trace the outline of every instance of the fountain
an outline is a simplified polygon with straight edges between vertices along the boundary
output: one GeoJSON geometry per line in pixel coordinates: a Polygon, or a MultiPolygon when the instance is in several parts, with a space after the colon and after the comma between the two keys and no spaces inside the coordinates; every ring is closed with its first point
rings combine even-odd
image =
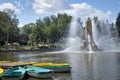
{"type": "Polygon", "coordinates": [[[72,80],[108,80],[113,80],[118,78],[116,77],[117,71],[116,67],[117,68],[116,62],[117,64],[116,51],[119,50],[118,46],[116,45],[116,41],[113,39],[117,36],[112,36],[111,27],[111,26],[108,22],[108,21],[99,20],[98,17],[94,17],[92,20],[89,16],[86,20],[85,27],[82,26],[81,18],[73,17],[72,21],[71,21],[68,35],[66,41],[66,47],[64,51],[64,53],[68,53],[70,54],[65,54],[67,61],[71,64],[72,68],[71,72],[72,80]],[[115,66],[111,66],[113,63],[115,66]],[[108,54],[103,54],[105,53],[110,53],[108,54]],[[109,70],[113,71],[111,72],[111,74],[109,70]],[[95,54],[96,53],[101,53],[99,54],[95,54]],[[94,53],[94,54],[90,54],[90,53],[94,53]],[[113,51],[114,49],[114,53],[113,51]],[[76,52],[77,51],[79,52],[76,52]],[[75,54],[76,53],[78,54],[75,54]],[[89,54],[86,54],[87,53],[89,54]],[[102,67],[99,67],[100,66],[102,67]]]}
{"type": "Polygon", "coordinates": [[[89,16],[86,22],[86,25],[84,33],[85,33],[85,41],[83,42],[83,46],[82,47],[86,49],[89,49],[90,53],[92,50],[99,50],[93,39],[92,26],[91,20],[89,16]]]}
{"type": "Polygon", "coordinates": [[[74,17],[73,18],[70,24],[69,34],[66,41],[66,47],[65,51],[83,51],[83,50],[91,52],[94,51],[99,51],[103,50],[101,51],[110,50],[116,50],[118,49],[114,40],[114,36],[113,38],[111,31],[111,26],[108,22],[108,21],[99,20],[98,17],[94,17],[92,20],[89,16],[86,21],[85,27],[82,26],[82,23],[80,18],[74,17]]]}

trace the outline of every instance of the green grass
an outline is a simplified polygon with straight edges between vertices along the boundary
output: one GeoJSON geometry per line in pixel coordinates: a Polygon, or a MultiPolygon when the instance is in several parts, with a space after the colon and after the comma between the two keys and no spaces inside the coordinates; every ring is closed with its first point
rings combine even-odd
{"type": "Polygon", "coordinates": [[[19,49],[31,50],[32,49],[38,49],[37,46],[32,46],[26,45],[28,46],[19,46],[19,49]]]}

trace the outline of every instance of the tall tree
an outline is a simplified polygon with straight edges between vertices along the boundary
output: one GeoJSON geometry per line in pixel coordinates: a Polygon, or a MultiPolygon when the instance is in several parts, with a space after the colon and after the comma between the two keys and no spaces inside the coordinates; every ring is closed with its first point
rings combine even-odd
{"type": "Polygon", "coordinates": [[[47,35],[49,43],[52,43],[53,44],[58,41],[60,37],[60,33],[58,27],[55,26],[57,25],[52,24],[54,25],[50,25],[49,27],[48,36],[47,35]]]}
{"type": "Polygon", "coordinates": [[[57,17],[54,15],[52,15],[50,16],[51,24],[53,24],[57,25],[57,17]]]}
{"type": "Polygon", "coordinates": [[[34,38],[33,36],[34,40],[33,38],[34,41],[34,43],[35,41],[37,45],[38,43],[42,42],[43,33],[41,27],[37,25],[38,26],[35,26],[33,30],[33,34],[34,38]]]}
{"type": "Polygon", "coordinates": [[[32,32],[31,33],[31,29],[28,27],[26,27],[30,25],[25,26],[27,25],[23,26],[24,29],[23,32],[29,34],[28,39],[29,39],[29,43],[32,44],[33,44],[33,42],[37,44],[44,43],[54,43],[56,42],[64,35],[66,27],[67,27],[67,25],[70,21],[72,17],[67,15],[68,14],[59,14],[56,16],[53,15],[49,17],[48,16],[43,18],[43,19],[38,18],[40,19],[36,20],[35,26],[32,28],[32,32]],[[24,30],[27,28],[27,31],[24,32],[24,30]]]}
{"type": "Polygon", "coordinates": [[[120,13],[119,13],[116,20],[116,25],[118,33],[119,38],[120,36],[120,13]]]}
{"type": "Polygon", "coordinates": [[[57,22],[57,26],[59,30],[59,38],[60,38],[65,34],[66,30],[66,28],[68,24],[71,20],[72,17],[67,15],[68,14],[58,14],[57,22]]]}
{"type": "Polygon", "coordinates": [[[19,38],[20,35],[19,32],[20,31],[18,27],[19,20],[16,18],[16,15],[12,15],[14,16],[11,18],[11,25],[8,31],[9,31],[9,42],[12,42],[10,43],[15,42],[19,42],[20,39],[19,38]]]}
{"type": "Polygon", "coordinates": [[[51,24],[51,21],[49,17],[47,16],[48,17],[44,17],[43,20],[45,26],[47,26],[51,24]]]}
{"type": "Polygon", "coordinates": [[[6,42],[9,43],[7,42],[11,43],[14,42],[18,42],[19,41],[18,37],[19,39],[19,32],[18,23],[19,23],[18,19],[17,19],[15,14],[13,13],[15,12],[9,9],[5,9],[4,11],[0,11],[0,25],[2,32],[1,30],[1,34],[3,34],[4,32],[4,36],[2,38],[2,35],[1,35],[2,39],[1,37],[2,40],[0,41],[4,43],[6,42]]]}
{"type": "Polygon", "coordinates": [[[22,36],[21,43],[25,44],[29,43],[28,42],[31,38],[32,37],[28,37],[31,35],[32,31],[35,26],[35,24],[34,23],[31,23],[27,24],[22,27],[22,31],[21,38],[22,36]]]}
{"type": "Polygon", "coordinates": [[[0,32],[1,30],[0,34],[1,38],[0,39],[1,44],[4,44],[6,42],[17,42],[19,37],[18,38],[19,32],[19,30],[17,24],[18,26],[18,19],[17,19],[15,14],[10,10],[6,10],[3,12],[4,11],[0,11],[0,32]]]}
{"type": "Polygon", "coordinates": [[[0,10],[0,41],[1,45],[3,45],[7,39],[8,28],[9,28],[10,23],[11,19],[9,15],[8,17],[8,14],[5,12],[1,12],[0,10]]]}
{"type": "Polygon", "coordinates": [[[34,39],[32,40],[38,44],[40,43],[44,43],[45,39],[45,35],[43,31],[44,31],[44,25],[43,21],[39,18],[40,19],[36,20],[36,25],[33,29],[32,34],[34,35],[32,35],[34,39]]]}
{"type": "Polygon", "coordinates": [[[28,35],[32,33],[32,30],[34,26],[35,28],[35,24],[34,23],[31,23],[27,24],[22,27],[23,31],[23,34],[28,35]]]}

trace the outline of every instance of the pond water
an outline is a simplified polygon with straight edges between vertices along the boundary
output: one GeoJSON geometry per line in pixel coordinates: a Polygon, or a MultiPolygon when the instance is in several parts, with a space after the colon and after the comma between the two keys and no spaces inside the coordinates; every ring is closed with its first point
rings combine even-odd
{"type": "MultiPolygon", "coordinates": [[[[71,73],[63,73],[55,74],[54,78],[51,80],[120,80],[120,52],[104,52],[90,53],[80,53],[76,52],[72,53],[72,52],[67,53],[63,52],[16,52],[12,53],[0,53],[0,59],[1,61],[5,60],[10,61],[23,61],[23,62],[27,61],[31,61],[46,62],[58,62],[56,63],[62,62],[66,62],[70,64],[72,68],[71,73]]],[[[37,80],[36,78],[35,80],[37,80]]]]}

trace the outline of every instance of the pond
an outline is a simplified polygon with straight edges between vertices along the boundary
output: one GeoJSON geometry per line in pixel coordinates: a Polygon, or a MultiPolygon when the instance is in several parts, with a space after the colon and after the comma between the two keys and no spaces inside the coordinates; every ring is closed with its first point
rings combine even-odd
{"type": "MultiPolygon", "coordinates": [[[[61,52],[21,52],[7,53],[3,52],[5,53],[0,53],[0,59],[1,61],[5,60],[10,61],[23,61],[23,62],[27,61],[31,61],[46,62],[53,62],[57,63],[66,62],[70,64],[72,68],[71,73],[60,73],[55,74],[55,75],[52,80],[120,80],[120,53],[118,52],[105,52],[89,53],[81,53],[75,52],[71,53],[61,52]]],[[[37,80],[36,78],[35,80],[37,80]]]]}

